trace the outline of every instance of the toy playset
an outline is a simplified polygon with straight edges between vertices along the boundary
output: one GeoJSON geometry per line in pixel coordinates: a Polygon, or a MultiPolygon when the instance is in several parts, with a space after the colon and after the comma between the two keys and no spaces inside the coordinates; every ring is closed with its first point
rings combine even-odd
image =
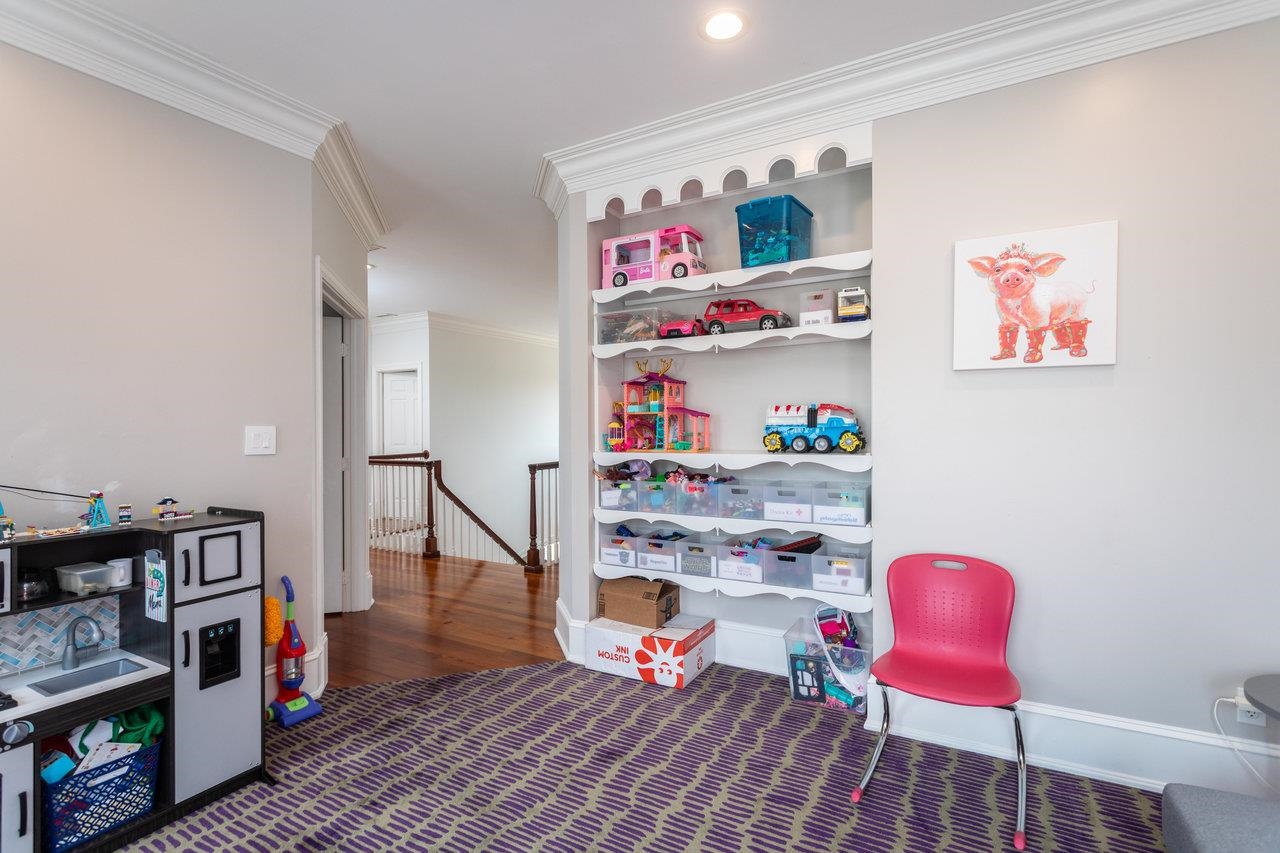
{"type": "Polygon", "coordinates": [[[812,212],[794,196],[782,195],[756,199],[736,207],[738,223],[741,263],[744,268],[811,258],[812,212]]]}
{"type": "Polygon", "coordinates": [[[869,303],[867,294],[864,288],[856,286],[842,289],[838,296],[837,319],[841,322],[851,322],[869,319],[869,303]]]}
{"type": "Polygon", "coordinates": [[[152,514],[156,516],[158,520],[163,522],[194,518],[194,512],[178,509],[178,500],[168,495],[158,500],[152,510],[152,514]]]}
{"type": "Polygon", "coordinates": [[[677,225],[671,227],[638,233],[605,240],[602,245],[602,289],[674,279],[706,273],[707,269],[702,257],[701,244],[704,238],[697,230],[688,225],[677,225]]]}
{"type": "Polygon", "coordinates": [[[710,450],[709,426],[710,414],[684,406],[686,382],[666,374],[672,365],[671,359],[662,359],[659,371],[649,371],[647,359],[635,363],[640,376],[623,381],[621,436],[614,435],[612,424],[606,442],[612,449],[619,448],[626,451],[679,451],[702,452],[710,450]]]}
{"type": "Polygon", "coordinates": [[[825,453],[837,448],[848,453],[854,453],[865,447],[865,438],[852,409],[834,403],[809,403],[805,404],[774,404],[768,408],[765,419],[763,443],[767,452],[778,452],[788,449],[794,452],[806,452],[810,450],[825,453]]]}

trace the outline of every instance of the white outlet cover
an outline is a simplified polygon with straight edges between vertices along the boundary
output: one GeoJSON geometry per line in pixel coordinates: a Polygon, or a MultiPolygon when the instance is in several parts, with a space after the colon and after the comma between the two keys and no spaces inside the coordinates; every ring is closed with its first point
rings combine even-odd
{"type": "Polygon", "coordinates": [[[264,425],[260,426],[244,426],[244,455],[274,455],[276,451],[276,427],[272,425],[264,425]]]}

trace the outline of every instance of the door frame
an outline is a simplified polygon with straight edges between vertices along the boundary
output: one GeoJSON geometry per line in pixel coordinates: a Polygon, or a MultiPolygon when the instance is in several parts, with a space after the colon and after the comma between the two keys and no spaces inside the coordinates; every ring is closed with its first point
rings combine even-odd
{"type": "Polygon", "coordinates": [[[348,441],[347,456],[350,467],[344,517],[344,560],[347,571],[343,586],[342,612],[367,610],[373,603],[372,576],[369,569],[367,482],[365,455],[368,446],[369,394],[367,307],[318,254],[315,258],[315,280],[313,304],[315,361],[315,454],[313,478],[314,505],[313,510],[313,624],[321,630],[324,623],[324,528],[323,303],[327,303],[343,316],[347,354],[344,364],[344,385],[349,390],[344,418],[348,441]]]}
{"type": "Polygon", "coordinates": [[[383,374],[414,371],[416,378],[416,388],[418,400],[416,415],[417,428],[416,432],[417,446],[423,450],[427,449],[423,440],[424,428],[422,413],[423,403],[423,362],[403,362],[374,366],[374,386],[372,390],[372,406],[375,434],[379,439],[379,452],[386,452],[381,440],[384,432],[383,374]]]}

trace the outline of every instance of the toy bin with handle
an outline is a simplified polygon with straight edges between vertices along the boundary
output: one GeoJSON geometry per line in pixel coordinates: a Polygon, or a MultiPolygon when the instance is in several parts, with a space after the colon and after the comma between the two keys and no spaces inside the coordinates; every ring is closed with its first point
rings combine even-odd
{"type": "Polygon", "coordinates": [[[764,483],[743,480],[718,484],[716,491],[719,517],[758,520],[764,518],[764,505],[763,501],[764,483]]]}
{"type": "Polygon", "coordinates": [[[808,484],[777,481],[768,484],[764,491],[764,520],[806,523],[813,521],[812,489],[808,484]]]}
{"type": "Polygon", "coordinates": [[[702,534],[682,541],[679,545],[680,554],[677,565],[677,572],[686,575],[704,577],[716,577],[719,546],[728,538],[720,534],[702,534]]]}
{"type": "Polygon", "coordinates": [[[792,195],[781,195],[756,199],[736,206],[742,267],[746,268],[811,258],[812,212],[792,195]]]}
{"type": "Polygon", "coordinates": [[[706,517],[715,517],[718,512],[717,492],[718,484],[703,481],[691,480],[686,480],[675,484],[675,513],[683,515],[706,517]]]}
{"type": "Polygon", "coordinates": [[[825,545],[811,557],[813,590],[861,595],[867,595],[870,590],[870,549],[868,545],[839,543],[832,542],[825,545]]]}
{"type": "Polygon", "coordinates": [[[161,741],[119,759],[68,777],[59,783],[43,785],[43,800],[45,849],[56,853],[80,846],[150,812],[153,806],[160,755],[161,741]]]}
{"type": "Polygon", "coordinates": [[[601,509],[612,510],[635,511],[637,507],[638,493],[637,484],[631,481],[611,482],[603,480],[599,482],[599,505],[601,509]]]}
{"type": "Polygon", "coordinates": [[[675,504],[676,484],[658,480],[633,481],[636,492],[636,504],[635,509],[640,512],[653,513],[668,513],[673,511],[675,504]]]}
{"type": "Polygon", "coordinates": [[[816,523],[857,526],[866,526],[869,521],[870,488],[867,483],[829,481],[816,483],[812,490],[812,520],[816,523]]]}
{"type": "Polygon", "coordinates": [[[637,564],[636,553],[636,547],[639,537],[620,535],[616,531],[600,537],[600,562],[607,565],[635,568],[637,564]]]}

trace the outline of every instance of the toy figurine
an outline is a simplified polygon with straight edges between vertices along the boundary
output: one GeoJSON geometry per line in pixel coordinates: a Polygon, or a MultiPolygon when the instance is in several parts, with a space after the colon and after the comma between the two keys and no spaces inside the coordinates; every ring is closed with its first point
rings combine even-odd
{"type": "MultiPolygon", "coordinates": [[[[0,514],[0,541],[11,541],[16,535],[16,529],[15,524],[11,518],[6,515],[0,514]]],[[[0,506],[0,513],[4,512],[2,506],[0,506]]]]}
{"type": "Polygon", "coordinates": [[[103,491],[92,490],[89,494],[89,511],[80,517],[86,522],[86,526],[91,529],[109,528],[111,524],[105,505],[103,491]]]}
{"type": "Polygon", "coordinates": [[[190,519],[194,517],[194,512],[190,511],[179,511],[177,508],[178,500],[169,496],[165,496],[156,503],[152,510],[152,514],[157,516],[160,521],[168,521],[190,519]]]}
{"type": "Polygon", "coordinates": [[[132,504],[119,504],[117,520],[118,525],[124,527],[131,526],[132,522],[132,504]]]}
{"type": "Polygon", "coordinates": [[[703,238],[697,230],[686,224],[608,239],[602,242],[602,289],[674,279],[705,273],[708,269],[702,259],[701,245],[703,238]]]}
{"type": "Polygon", "coordinates": [[[787,449],[797,453],[813,450],[824,454],[836,448],[848,453],[856,452],[865,446],[865,439],[853,410],[833,403],[810,403],[806,404],[776,404],[769,407],[766,414],[763,443],[767,452],[777,452],[787,449]]]}
{"type": "Polygon", "coordinates": [[[702,452],[709,450],[709,414],[684,407],[685,381],[666,375],[672,364],[672,359],[661,359],[659,371],[650,371],[647,359],[634,363],[641,376],[623,382],[623,450],[691,451],[702,452]]]}
{"type": "Polygon", "coordinates": [[[838,294],[837,316],[838,322],[851,322],[869,319],[869,307],[866,290],[857,286],[843,289],[838,294]]]}

